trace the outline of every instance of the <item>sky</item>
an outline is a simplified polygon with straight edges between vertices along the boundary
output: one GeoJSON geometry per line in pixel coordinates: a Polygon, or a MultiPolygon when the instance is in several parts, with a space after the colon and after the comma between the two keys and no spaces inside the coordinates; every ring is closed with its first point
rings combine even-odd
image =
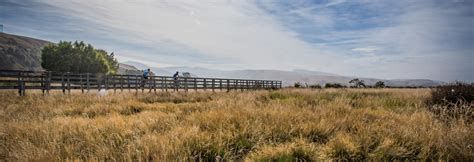
{"type": "Polygon", "coordinates": [[[77,40],[92,44],[96,48],[104,49],[115,54],[120,62],[135,61],[156,67],[177,66],[187,66],[226,70],[249,69],[263,69],[286,70],[302,69],[334,73],[341,75],[390,79],[412,79],[416,78],[449,81],[459,80],[474,82],[474,0],[468,0],[232,0],[46,0],[0,0],[0,22],[4,27],[4,32],[47,40],[53,42],[77,40]]]}

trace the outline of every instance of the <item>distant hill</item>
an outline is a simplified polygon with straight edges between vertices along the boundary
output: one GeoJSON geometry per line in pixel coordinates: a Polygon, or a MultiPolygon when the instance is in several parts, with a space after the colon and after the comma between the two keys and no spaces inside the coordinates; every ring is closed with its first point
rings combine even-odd
{"type": "MultiPolygon", "coordinates": [[[[195,76],[204,77],[227,78],[252,79],[281,80],[284,86],[288,86],[292,85],[296,82],[300,82],[307,85],[316,84],[323,85],[327,83],[340,83],[344,85],[349,85],[349,81],[355,77],[344,76],[323,72],[303,70],[284,71],[280,70],[230,70],[230,71],[210,69],[197,67],[164,67],[162,68],[152,67],[152,72],[154,69],[158,76],[159,75],[171,76],[175,71],[184,72],[189,72],[195,76]]],[[[384,81],[386,86],[394,86],[429,87],[443,84],[444,82],[425,79],[397,79],[391,80],[372,78],[359,78],[364,80],[367,85],[374,85],[378,81],[384,81]]],[[[129,64],[145,67],[151,67],[141,63],[131,62],[126,62],[129,64]]]]}
{"type": "Polygon", "coordinates": [[[125,62],[121,63],[127,65],[132,65],[137,68],[137,69],[142,71],[143,70],[149,68],[155,75],[162,76],[169,76],[174,74],[174,72],[172,72],[165,70],[161,68],[151,67],[148,65],[142,63],[130,61],[125,62]]]}
{"type": "Polygon", "coordinates": [[[43,40],[26,37],[8,34],[4,33],[0,33],[0,69],[25,70],[42,70],[41,65],[41,49],[46,45],[52,43],[43,40]]]}
{"type": "Polygon", "coordinates": [[[135,66],[122,63],[119,63],[119,67],[117,71],[117,73],[122,74],[135,75],[139,75],[143,73],[138,69],[135,66]]]}

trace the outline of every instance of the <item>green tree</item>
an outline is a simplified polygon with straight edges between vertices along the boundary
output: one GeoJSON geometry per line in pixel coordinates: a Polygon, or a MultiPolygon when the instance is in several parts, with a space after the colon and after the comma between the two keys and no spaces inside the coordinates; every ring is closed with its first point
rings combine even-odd
{"type": "Polygon", "coordinates": [[[57,44],[51,44],[43,48],[41,52],[42,53],[41,58],[42,62],[41,64],[43,68],[51,71],[64,72],[87,73],[116,73],[118,66],[118,61],[114,57],[113,53],[109,54],[104,50],[98,49],[94,49],[92,45],[77,41],[73,42],[61,41],[57,44]]]}
{"type": "Polygon", "coordinates": [[[361,79],[357,78],[351,80],[348,82],[355,85],[351,87],[357,88],[362,87],[366,87],[365,82],[364,84],[364,80],[360,80],[361,79]]]}
{"type": "Polygon", "coordinates": [[[385,87],[385,83],[383,81],[379,81],[375,83],[375,87],[378,88],[384,88],[385,87]]]}

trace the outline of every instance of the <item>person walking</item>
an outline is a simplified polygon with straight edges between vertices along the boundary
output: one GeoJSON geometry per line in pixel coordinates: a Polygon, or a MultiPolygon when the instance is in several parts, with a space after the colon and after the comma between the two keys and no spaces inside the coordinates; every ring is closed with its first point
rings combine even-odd
{"type": "Polygon", "coordinates": [[[179,73],[177,70],[176,72],[173,76],[173,78],[175,86],[175,91],[178,91],[179,89],[178,90],[179,86],[179,73]]]}

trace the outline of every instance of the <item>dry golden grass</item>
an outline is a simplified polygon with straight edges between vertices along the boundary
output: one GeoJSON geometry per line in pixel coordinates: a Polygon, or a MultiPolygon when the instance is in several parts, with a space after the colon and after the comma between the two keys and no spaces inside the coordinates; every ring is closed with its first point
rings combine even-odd
{"type": "Polygon", "coordinates": [[[461,118],[447,122],[441,121],[428,111],[424,101],[430,94],[428,89],[335,89],[313,90],[285,89],[277,91],[261,91],[218,93],[206,92],[188,93],[167,93],[149,94],[119,93],[100,98],[93,94],[85,95],[80,94],[64,95],[57,93],[47,97],[30,93],[23,97],[17,96],[15,92],[0,91],[0,160],[105,160],[232,160],[259,161],[278,160],[282,161],[336,159],[453,159],[470,160],[474,159],[474,124],[467,122],[461,118]]]}

